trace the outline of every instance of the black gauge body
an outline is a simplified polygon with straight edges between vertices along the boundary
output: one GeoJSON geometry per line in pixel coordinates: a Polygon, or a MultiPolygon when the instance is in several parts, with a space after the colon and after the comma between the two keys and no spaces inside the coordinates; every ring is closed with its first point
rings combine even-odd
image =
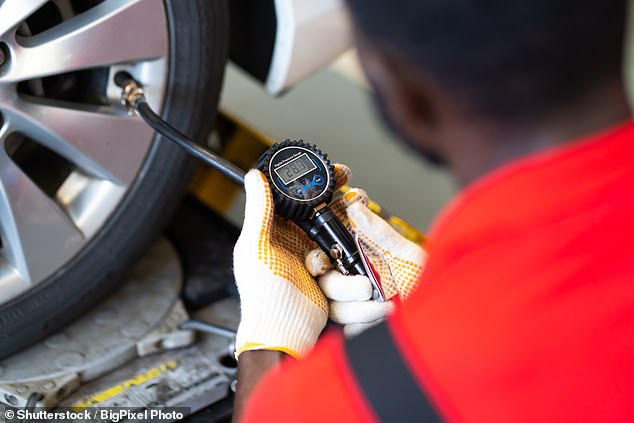
{"type": "Polygon", "coordinates": [[[316,146],[299,141],[286,140],[280,143],[275,144],[261,156],[258,162],[258,169],[264,173],[270,184],[275,205],[275,211],[277,215],[298,221],[308,218],[320,204],[328,204],[332,199],[335,188],[334,168],[328,159],[316,146]]]}
{"type": "Polygon", "coordinates": [[[328,206],[332,199],[335,189],[334,168],[328,159],[316,146],[301,141],[287,140],[274,145],[261,156],[258,162],[258,169],[263,172],[269,182],[272,191],[275,211],[277,215],[292,220],[306,232],[311,240],[314,240],[344,274],[367,274],[353,237],[328,206]]]}

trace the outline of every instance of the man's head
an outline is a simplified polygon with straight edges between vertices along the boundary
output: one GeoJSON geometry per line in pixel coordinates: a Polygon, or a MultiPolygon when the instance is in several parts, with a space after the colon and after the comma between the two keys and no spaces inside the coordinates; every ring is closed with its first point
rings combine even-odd
{"type": "Polygon", "coordinates": [[[397,132],[424,155],[451,161],[453,152],[447,150],[445,135],[460,133],[458,127],[463,127],[463,133],[487,128],[491,132],[514,132],[520,127],[528,129],[562,118],[574,119],[574,111],[611,85],[622,91],[621,71],[626,9],[626,0],[536,0],[517,2],[506,0],[347,0],[354,23],[361,59],[369,79],[375,89],[381,109],[397,132]]]}

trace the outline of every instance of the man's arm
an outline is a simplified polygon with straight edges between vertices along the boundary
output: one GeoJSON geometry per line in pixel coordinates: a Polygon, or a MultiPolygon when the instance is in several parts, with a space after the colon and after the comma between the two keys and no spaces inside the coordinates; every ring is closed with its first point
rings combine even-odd
{"type": "Polygon", "coordinates": [[[277,367],[286,355],[282,352],[271,350],[254,350],[252,351],[246,351],[241,354],[239,358],[238,369],[238,381],[232,421],[235,423],[240,421],[245,406],[250,396],[254,389],[267,372],[277,367]]]}
{"type": "Polygon", "coordinates": [[[290,222],[276,220],[273,212],[271,191],[266,177],[258,170],[251,170],[245,177],[246,205],[242,231],[234,249],[234,272],[241,303],[241,319],[236,335],[236,357],[238,361],[238,380],[234,422],[244,415],[245,404],[256,386],[268,370],[277,366],[286,354],[301,358],[311,350],[327,321],[328,303],[316,282],[304,264],[305,252],[315,247],[307,235],[290,222]]]}
{"type": "MultiPolygon", "coordinates": [[[[344,340],[339,330],[325,334],[309,356],[301,360],[285,360],[278,369],[273,368],[262,378],[248,395],[246,406],[240,410],[236,420],[246,423],[256,422],[261,423],[296,422],[358,422],[371,423],[376,421],[368,407],[349,369],[344,349],[344,340]]],[[[243,386],[238,389],[249,389],[243,386]]]]}
{"type": "MultiPolygon", "coordinates": [[[[275,219],[272,206],[272,197],[267,179],[260,171],[252,170],[245,177],[246,204],[243,228],[234,250],[234,270],[241,303],[241,320],[236,337],[236,357],[238,361],[238,381],[234,422],[246,417],[254,399],[260,398],[259,406],[275,404],[258,394],[252,395],[266,373],[277,366],[286,354],[301,359],[311,350],[327,321],[329,304],[315,278],[323,276],[332,268],[327,255],[317,249],[318,254],[305,254],[317,246],[290,221],[275,219]]],[[[376,320],[388,312],[391,304],[371,302],[372,286],[369,280],[360,276],[338,278],[334,270],[320,280],[323,290],[333,294],[331,299],[338,303],[336,315],[341,323],[365,323],[376,320]],[[350,314],[340,305],[357,301],[350,314]],[[355,285],[364,293],[351,295],[355,285]],[[341,297],[334,295],[339,291],[347,294],[341,297]],[[362,307],[367,312],[358,312],[362,307]]],[[[363,192],[350,191],[333,206],[352,218],[358,215],[347,213],[352,203],[361,208],[357,229],[376,225],[373,214],[366,207],[367,197],[363,192]]],[[[393,239],[401,236],[389,228],[380,231],[380,240],[394,246],[401,245],[393,239]]],[[[399,281],[389,274],[394,288],[393,296],[398,291],[399,281]]],[[[398,258],[409,259],[401,253],[411,249],[395,248],[398,258]]],[[[351,172],[347,169],[337,182],[344,182],[351,172]]],[[[348,398],[347,391],[341,389],[338,399],[348,398]]],[[[324,373],[316,372],[316,379],[322,380],[324,373]]],[[[260,411],[257,421],[265,421],[260,411]]],[[[330,376],[335,379],[340,373],[334,372],[330,376]]],[[[383,229],[388,224],[381,221],[383,229]]],[[[423,257],[416,256],[415,263],[423,257]]],[[[276,415],[284,410],[275,410],[276,415]]],[[[408,275],[413,272],[399,272],[408,275]]],[[[399,267],[394,263],[393,270],[399,267]]],[[[412,244],[414,249],[421,249],[412,244]]]]}

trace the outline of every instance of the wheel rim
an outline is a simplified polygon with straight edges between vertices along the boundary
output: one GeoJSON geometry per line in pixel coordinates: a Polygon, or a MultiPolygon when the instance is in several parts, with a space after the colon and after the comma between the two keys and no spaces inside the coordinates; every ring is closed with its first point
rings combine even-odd
{"type": "Polygon", "coordinates": [[[167,23],[162,2],[154,0],[4,0],[0,6],[0,168],[0,304],[5,303],[40,283],[59,269],[89,243],[119,204],[141,169],[153,139],[153,131],[137,117],[128,116],[118,102],[119,91],[111,81],[117,70],[125,69],[144,84],[148,100],[153,107],[160,108],[166,87],[168,51],[167,23]]]}

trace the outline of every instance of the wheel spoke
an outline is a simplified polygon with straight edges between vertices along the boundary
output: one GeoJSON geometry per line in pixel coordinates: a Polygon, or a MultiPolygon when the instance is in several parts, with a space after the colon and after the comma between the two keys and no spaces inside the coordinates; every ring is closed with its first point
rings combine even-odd
{"type": "Polygon", "coordinates": [[[5,260],[13,266],[26,281],[41,280],[52,266],[66,261],[75,253],[84,241],[82,234],[59,206],[35,185],[10,158],[3,149],[0,153],[0,217],[0,232],[3,243],[2,254],[5,260]]]}
{"type": "Polygon", "coordinates": [[[108,0],[36,36],[20,39],[15,48],[15,59],[5,76],[1,77],[0,81],[14,82],[100,66],[154,59],[165,55],[167,40],[151,29],[155,21],[158,26],[162,18],[161,10],[154,3],[158,0],[108,0]],[[147,23],[149,27],[141,28],[147,23]]]}
{"type": "Polygon", "coordinates": [[[25,98],[12,103],[10,108],[5,109],[11,131],[21,133],[63,156],[86,172],[119,185],[127,185],[134,179],[147,151],[147,143],[137,141],[152,138],[152,131],[139,117],[132,117],[122,112],[116,113],[112,108],[80,105],[33,98],[25,98]]]}
{"type": "Polygon", "coordinates": [[[28,17],[42,6],[48,0],[5,0],[0,3],[0,35],[3,35],[10,31],[15,29],[28,17]]]}
{"type": "Polygon", "coordinates": [[[0,305],[7,303],[39,283],[55,275],[57,271],[80,254],[97,233],[101,233],[137,177],[142,177],[146,156],[151,149],[154,132],[140,118],[129,116],[120,108],[87,104],[94,98],[114,98],[118,92],[106,76],[124,67],[144,82],[148,98],[158,109],[165,99],[169,61],[169,35],[164,2],[160,0],[103,0],[83,11],[73,7],[75,2],[52,0],[0,0],[0,39],[5,56],[0,79],[0,305]],[[18,148],[24,136],[53,151],[75,165],[77,170],[57,160],[46,161],[46,151],[40,148],[18,148]],[[54,3],[61,13],[46,13],[43,8],[48,2],[54,3]],[[93,70],[76,76],[66,75],[74,71],[93,70]],[[60,78],[40,79],[54,75],[65,75],[60,78]]]}

